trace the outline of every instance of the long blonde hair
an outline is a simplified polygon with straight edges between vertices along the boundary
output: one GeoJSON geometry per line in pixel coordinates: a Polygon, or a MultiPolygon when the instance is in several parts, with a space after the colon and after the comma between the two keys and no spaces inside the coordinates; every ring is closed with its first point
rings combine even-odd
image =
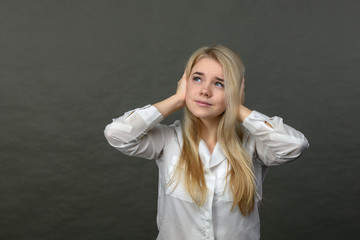
{"type": "MultiPolygon", "coordinates": [[[[241,100],[241,96],[240,87],[243,80],[244,72],[244,68],[241,60],[238,55],[231,50],[221,45],[216,45],[211,47],[203,47],[194,52],[192,56],[188,60],[185,71],[187,78],[189,78],[193,66],[202,58],[210,58],[217,61],[222,65],[225,85],[226,110],[221,116],[217,131],[217,139],[228,161],[228,170],[226,180],[230,176],[229,186],[233,197],[233,201],[232,210],[237,204],[243,215],[247,215],[253,210],[256,188],[252,162],[242,145],[242,135],[241,125],[237,120],[238,111],[241,100]]],[[[188,192],[196,204],[200,206],[204,204],[206,200],[207,190],[202,161],[199,156],[200,129],[199,124],[199,119],[191,113],[185,106],[182,124],[183,145],[179,161],[170,182],[176,181],[177,185],[182,178],[184,180],[184,184],[188,192]]]]}

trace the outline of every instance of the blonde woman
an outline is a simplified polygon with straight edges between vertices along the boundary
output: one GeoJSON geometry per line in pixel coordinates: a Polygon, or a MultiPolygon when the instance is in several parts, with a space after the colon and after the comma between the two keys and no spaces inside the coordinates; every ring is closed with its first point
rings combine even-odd
{"type": "Polygon", "coordinates": [[[280,165],[295,160],[309,145],[303,134],[284,123],[281,117],[270,117],[244,106],[244,67],[238,55],[224,46],[216,46],[200,48],[191,56],[186,66],[185,72],[178,84],[176,93],[163,101],[127,112],[122,116],[116,119],[105,128],[105,135],[110,145],[125,154],[155,160],[159,169],[158,202],[157,224],[159,231],[158,239],[173,240],[222,239],[260,239],[260,225],[258,207],[262,197],[262,185],[268,166],[280,165]],[[169,126],[160,123],[164,118],[184,107],[184,116],[182,122],[178,121],[169,126]]]}

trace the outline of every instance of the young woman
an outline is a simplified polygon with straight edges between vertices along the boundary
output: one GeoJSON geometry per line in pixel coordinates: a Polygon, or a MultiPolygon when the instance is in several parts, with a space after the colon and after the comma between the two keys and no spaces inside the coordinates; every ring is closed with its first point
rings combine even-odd
{"type": "Polygon", "coordinates": [[[200,48],[189,59],[184,74],[180,80],[175,94],[158,103],[133,110],[116,119],[105,128],[105,135],[110,145],[127,155],[155,159],[159,169],[158,202],[157,224],[159,231],[158,239],[174,240],[222,239],[260,239],[260,225],[258,207],[262,197],[262,185],[268,166],[279,165],[295,160],[309,145],[303,134],[284,123],[281,117],[269,117],[257,111],[248,109],[243,105],[245,97],[244,88],[244,67],[238,55],[224,46],[217,46],[200,48]],[[182,122],[177,121],[171,126],[159,124],[166,117],[184,107],[184,116],[182,122]]]}

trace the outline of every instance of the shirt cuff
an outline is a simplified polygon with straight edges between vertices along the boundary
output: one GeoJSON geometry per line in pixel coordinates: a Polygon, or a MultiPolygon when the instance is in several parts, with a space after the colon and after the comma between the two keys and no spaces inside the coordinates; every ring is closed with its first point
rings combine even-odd
{"type": "Polygon", "coordinates": [[[261,113],[254,110],[245,118],[245,119],[243,122],[243,126],[249,130],[252,134],[255,134],[258,130],[263,129],[264,129],[264,127],[270,128],[265,123],[265,121],[269,121],[270,117],[269,117],[266,115],[261,113]]]}

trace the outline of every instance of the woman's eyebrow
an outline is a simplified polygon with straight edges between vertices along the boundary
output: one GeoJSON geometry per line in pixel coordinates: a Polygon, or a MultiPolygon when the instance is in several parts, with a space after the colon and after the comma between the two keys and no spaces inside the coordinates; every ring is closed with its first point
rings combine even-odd
{"type": "Polygon", "coordinates": [[[204,76],[204,73],[200,72],[194,72],[193,75],[195,74],[199,75],[204,76]]]}
{"type": "MultiPolygon", "coordinates": [[[[196,74],[202,76],[206,75],[205,74],[201,72],[194,72],[193,75],[196,74]]],[[[224,81],[222,78],[217,77],[214,77],[219,81],[225,82],[224,81]]]]}

